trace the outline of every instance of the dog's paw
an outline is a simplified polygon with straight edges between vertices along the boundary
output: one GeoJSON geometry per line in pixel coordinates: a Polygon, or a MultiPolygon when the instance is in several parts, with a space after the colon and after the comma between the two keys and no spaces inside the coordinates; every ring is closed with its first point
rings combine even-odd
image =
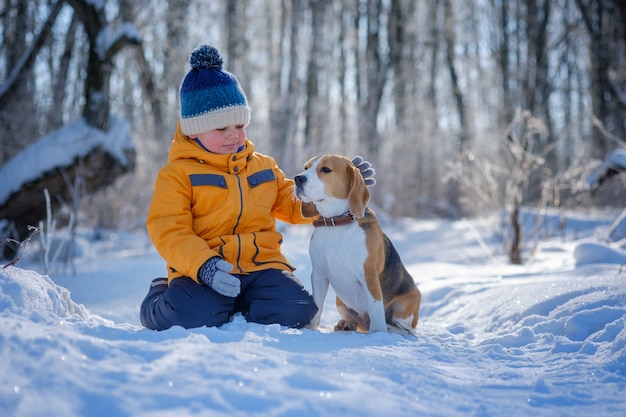
{"type": "Polygon", "coordinates": [[[357,329],[357,324],[354,322],[348,321],[344,319],[342,319],[336,323],[334,327],[335,332],[336,331],[356,331],[357,329]]]}
{"type": "Polygon", "coordinates": [[[410,336],[417,337],[416,330],[415,328],[408,328],[403,326],[398,323],[387,323],[387,329],[388,333],[391,333],[406,336],[410,336]]]}
{"type": "Polygon", "coordinates": [[[319,330],[319,323],[316,324],[310,323],[308,325],[304,326],[305,329],[312,330],[314,331],[319,330]]]}

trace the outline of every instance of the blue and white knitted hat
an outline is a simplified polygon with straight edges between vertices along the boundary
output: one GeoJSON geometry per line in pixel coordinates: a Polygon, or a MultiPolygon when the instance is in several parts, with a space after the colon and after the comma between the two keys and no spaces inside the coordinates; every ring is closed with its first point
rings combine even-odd
{"type": "Polygon", "coordinates": [[[247,104],[246,97],[234,75],[222,69],[223,61],[218,51],[213,46],[203,45],[192,51],[190,58],[191,69],[184,78],[179,91],[181,112],[181,124],[182,132],[186,135],[197,135],[215,129],[237,124],[247,126],[250,120],[250,110],[247,104]]]}

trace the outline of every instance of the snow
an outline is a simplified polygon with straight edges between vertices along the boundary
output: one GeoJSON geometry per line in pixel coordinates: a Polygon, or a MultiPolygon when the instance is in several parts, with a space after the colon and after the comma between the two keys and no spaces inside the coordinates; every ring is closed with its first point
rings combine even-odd
{"type": "Polygon", "coordinates": [[[9,199],[11,195],[30,182],[41,177],[45,173],[54,169],[67,167],[71,165],[75,159],[84,157],[94,149],[99,147],[105,149],[123,165],[127,164],[126,152],[134,148],[128,121],[112,115],[109,131],[105,132],[91,126],[81,117],[74,122],[44,136],[34,143],[20,152],[4,165],[0,166],[0,205],[4,204],[9,199]]]}
{"type": "Polygon", "coordinates": [[[626,170],[626,150],[619,148],[617,148],[610,153],[604,160],[601,165],[596,168],[586,179],[587,188],[592,189],[598,186],[601,179],[607,172],[607,171],[612,169],[617,171],[626,170]]]}
{"type": "MultiPolygon", "coordinates": [[[[327,298],[320,331],[299,330],[248,323],[239,315],[221,328],[184,329],[177,327],[160,333],[141,328],[137,311],[152,279],[163,274],[165,266],[143,234],[111,234],[99,239],[86,232],[79,238],[81,258],[75,260],[76,274],[41,275],[33,271],[38,267],[34,243],[20,263],[0,270],[0,415],[13,416],[357,416],[571,416],[575,415],[626,416],[626,256],[620,247],[600,239],[612,220],[589,218],[586,222],[578,216],[571,229],[545,237],[524,265],[508,265],[492,219],[453,221],[408,219],[385,222],[384,227],[424,295],[416,337],[387,334],[357,334],[330,331],[338,316],[331,295],[327,298]]],[[[296,274],[309,289],[310,268],[307,250],[311,226],[284,227],[284,251],[297,268],[296,274]]]]}
{"type": "Polygon", "coordinates": [[[96,41],[96,47],[95,49],[99,57],[103,61],[105,61],[111,52],[111,48],[117,43],[124,39],[132,43],[140,44],[141,40],[141,37],[135,26],[129,22],[122,23],[120,28],[113,28],[109,26],[104,27],[98,34],[96,41]]]}

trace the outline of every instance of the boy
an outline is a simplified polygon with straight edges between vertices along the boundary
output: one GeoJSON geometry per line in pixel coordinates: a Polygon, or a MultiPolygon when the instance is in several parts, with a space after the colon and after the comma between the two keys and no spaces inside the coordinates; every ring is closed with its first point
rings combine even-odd
{"type": "MultiPolygon", "coordinates": [[[[147,229],[154,246],[167,263],[168,277],[155,279],[141,306],[140,315],[142,324],[149,329],[163,330],[176,325],[184,327],[219,326],[229,321],[233,314],[242,313],[246,320],[264,324],[277,323],[284,326],[299,328],[306,326],[318,310],[310,295],[292,273],[294,269],[281,252],[282,235],[276,230],[276,219],[293,224],[311,223],[314,219],[310,207],[295,198],[293,181],[285,177],[273,158],[254,151],[254,144],[247,139],[245,129],[250,119],[250,110],[245,96],[235,76],[222,70],[223,61],[215,47],[203,45],[192,52],[190,59],[191,69],[183,80],[179,93],[181,116],[169,153],[167,164],[158,174],[147,220],[147,229]]],[[[375,182],[370,164],[358,157],[355,161],[370,185],[375,182]]]]}

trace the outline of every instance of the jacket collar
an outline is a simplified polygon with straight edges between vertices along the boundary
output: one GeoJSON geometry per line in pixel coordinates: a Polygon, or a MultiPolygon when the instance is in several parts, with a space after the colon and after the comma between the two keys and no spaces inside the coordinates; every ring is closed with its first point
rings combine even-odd
{"type": "Polygon", "coordinates": [[[218,154],[209,152],[192,140],[187,136],[183,134],[179,122],[169,151],[168,162],[170,163],[176,160],[189,159],[194,159],[203,164],[207,164],[224,172],[235,174],[242,172],[254,152],[254,144],[246,139],[243,149],[239,152],[232,154],[218,154]]]}

